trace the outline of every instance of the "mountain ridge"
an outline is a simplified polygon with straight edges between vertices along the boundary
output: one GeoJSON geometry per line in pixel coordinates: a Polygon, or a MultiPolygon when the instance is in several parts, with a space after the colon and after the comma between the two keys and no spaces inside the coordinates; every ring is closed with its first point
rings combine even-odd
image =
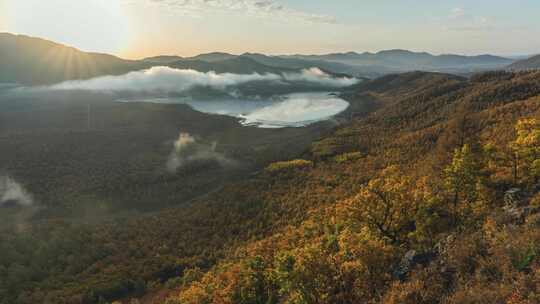
{"type": "Polygon", "coordinates": [[[538,55],[532,56],[528,58],[520,60],[515,62],[509,66],[508,67],[509,70],[517,70],[515,71],[534,69],[540,69],[540,54],[538,55]]]}
{"type": "Polygon", "coordinates": [[[221,52],[212,52],[189,57],[183,57],[176,55],[162,55],[144,58],[140,60],[127,60],[113,55],[91,52],[85,52],[75,48],[44,39],[7,33],[0,33],[0,82],[9,83],[20,83],[24,85],[45,85],[69,80],[84,79],[108,75],[118,75],[159,65],[164,65],[177,68],[189,68],[205,72],[214,70],[219,73],[279,73],[315,67],[336,75],[349,75],[361,78],[374,78],[389,74],[418,70],[430,72],[439,72],[466,75],[476,72],[505,68],[514,63],[513,59],[490,55],[467,56],[450,54],[434,55],[424,52],[415,52],[401,49],[383,50],[376,53],[365,52],[361,53],[356,52],[332,53],[324,55],[269,55],[258,53],[245,53],[238,55],[221,52]]]}

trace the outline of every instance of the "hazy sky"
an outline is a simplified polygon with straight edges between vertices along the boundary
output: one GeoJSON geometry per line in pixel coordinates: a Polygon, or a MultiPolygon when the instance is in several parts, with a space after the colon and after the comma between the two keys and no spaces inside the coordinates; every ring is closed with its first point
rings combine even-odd
{"type": "Polygon", "coordinates": [[[453,1],[431,0],[0,0],[0,32],[10,32],[46,38],[85,50],[112,53],[123,57],[136,58],[160,54],[176,54],[184,56],[213,51],[224,51],[233,53],[258,52],[273,54],[300,53],[322,53],[344,51],[374,51],[397,48],[440,53],[480,54],[487,53],[506,55],[540,53],[540,0],[471,0],[453,1]]]}

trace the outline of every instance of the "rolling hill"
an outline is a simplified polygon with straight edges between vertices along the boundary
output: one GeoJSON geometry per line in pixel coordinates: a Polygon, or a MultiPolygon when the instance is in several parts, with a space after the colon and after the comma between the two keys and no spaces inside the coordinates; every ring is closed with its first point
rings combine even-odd
{"type": "Polygon", "coordinates": [[[526,59],[520,60],[514,63],[509,66],[508,67],[509,70],[513,70],[518,71],[523,70],[540,69],[540,55],[537,55],[526,59]]]}

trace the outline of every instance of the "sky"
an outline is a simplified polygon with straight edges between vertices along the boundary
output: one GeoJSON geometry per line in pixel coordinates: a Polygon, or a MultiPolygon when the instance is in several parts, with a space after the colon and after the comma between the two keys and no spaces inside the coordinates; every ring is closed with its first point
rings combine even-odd
{"type": "Polygon", "coordinates": [[[121,57],[135,59],[157,55],[173,55],[188,56],[215,51],[234,53],[257,52],[268,54],[315,54],[354,51],[360,52],[390,49],[405,49],[430,52],[435,54],[452,53],[472,55],[489,53],[506,56],[536,54],[540,52],[540,0],[464,0],[460,1],[426,0],[0,0],[0,31],[45,38],[84,50],[115,54],[121,57]]]}

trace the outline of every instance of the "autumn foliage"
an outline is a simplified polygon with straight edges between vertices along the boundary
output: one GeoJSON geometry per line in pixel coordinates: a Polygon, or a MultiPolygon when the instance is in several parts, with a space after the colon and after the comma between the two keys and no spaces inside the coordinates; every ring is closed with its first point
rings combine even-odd
{"type": "Polygon", "coordinates": [[[360,85],[350,94],[351,102],[361,102],[368,97],[379,102],[377,110],[340,126],[331,134],[314,143],[312,149],[300,159],[269,164],[266,169],[244,181],[233,183],[187,207],[168,210],[152,216],[94,227],[73,227],[67,224],[48,225],[25,236],[7,237],[0,252],[0,295],[16,289],[18,296],[9,298],[14,303],[31,303],[44,299],[44,303],[95,303],[119,300],[123,303],[214,304],[438,303],[540,303],[540,297],[540,202],[540,76],[539,72],[517,73],[496,72],[465,79],[442,74],[410,73],[360,85]],[[24,247],[41,238],[54,241],[54,246],[24,247]],[[46,267],[55,270],[52,274],[41,271],[46,267]],[[27,257],[43,257],[31,263],[27,257]]]}

